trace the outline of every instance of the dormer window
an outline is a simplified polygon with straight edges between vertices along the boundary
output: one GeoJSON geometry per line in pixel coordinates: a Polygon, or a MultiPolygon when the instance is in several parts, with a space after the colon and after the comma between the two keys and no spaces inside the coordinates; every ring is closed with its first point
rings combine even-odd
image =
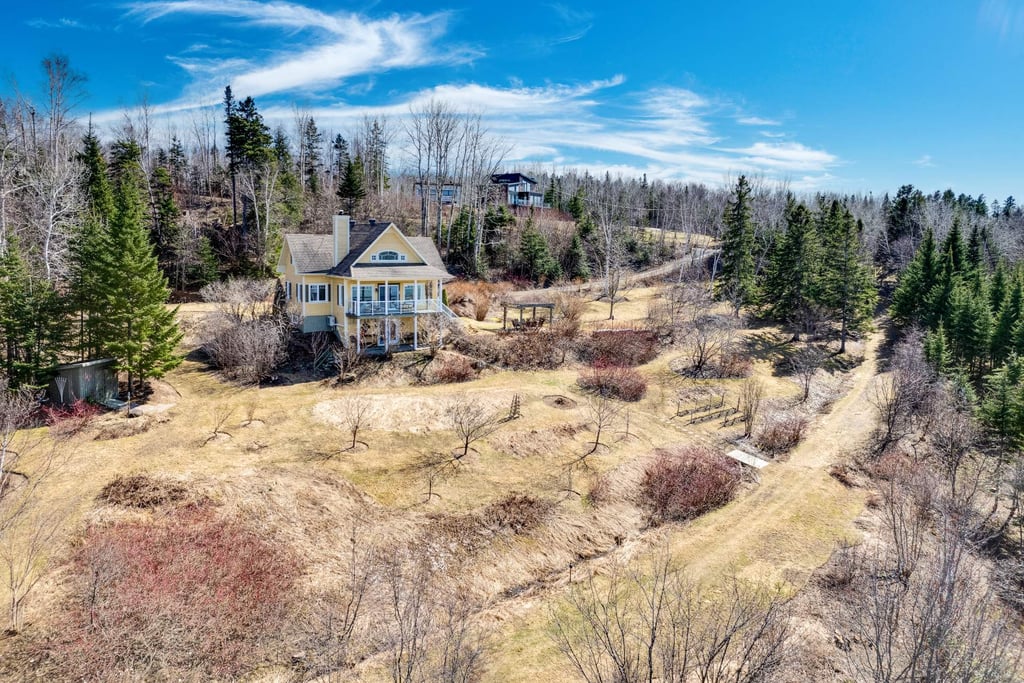
{"type": "Polygon", "coordinates": [[[371,261],[380,262],[403,262],[407,260],[405,255],[393,250],[382,250],[375,254],[371,255],[371,261]]]}

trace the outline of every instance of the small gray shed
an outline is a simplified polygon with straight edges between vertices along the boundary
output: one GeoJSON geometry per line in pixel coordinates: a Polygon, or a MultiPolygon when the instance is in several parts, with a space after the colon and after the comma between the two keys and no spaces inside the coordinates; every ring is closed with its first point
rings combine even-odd
{"type": "Polygon", "coordinates": [[[80,399],[87,399],[98,403],[102,403],[117,396],[118,392],[118,383],[115,358],[103,358],[66,364],[54,368],[55,375],[48,388],[49,397],[53,405],[68,406],[80,399]]]}

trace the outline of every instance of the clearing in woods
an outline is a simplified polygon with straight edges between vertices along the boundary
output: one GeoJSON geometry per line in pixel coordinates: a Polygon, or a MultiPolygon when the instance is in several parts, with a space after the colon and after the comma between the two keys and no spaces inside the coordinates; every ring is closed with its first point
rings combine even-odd
{"type": "MultiPolygon", "coordinates": [[[[732,503],[690,523],[647,529],[640,509],[625,503],[598,510],[566,492],[566,486],[585,493],[595,473],[615,471],[622,487],[635,486],[646,458],[658,447],[690,442],[721,445],[738,432],[673,419],[679,378],[666,369],[679,352],[671,350],[641,369],[650,382],[647,398],[629,406],[631,437],[619,434],[591,458],[591,471],[568,483],[560,476],[560,466],[585,450],[594,433],[588,428],[587,397],[575,387],[576,368],[529,372],[497,371],[462,385],[394,386],[383,376],[355,388],[315,382],[240,391],[190,360],[168,377],[177,404],[166,413],[132,420],[110,415],[60,445],[67,458],[62,471],[41,489],[42,504],[71,506],[66,538],[87,523],[140,515],[97,503],[98,491],[115,476],[136,471],[182,482],[217,504],[227,514],[257,522],[266,536],[299,549],[307,563],[307,588],[315,588],[334,573],[354,523],[387,544],[403,548],[439,531],[439,519],[458,523],[517,489],[557,503],[548,522],[527,536],[480,536],[481,549],[461,558],[463,570],[454,580],[486,605],[479,616],[492,632],[484,681],[569,680],[565,662],[548,637],[549,610],[563,598],[571,563],[578,563],[574,580],[605,565],[667,544],[696,579],[713,579],[729,572],[798,589],[840,541],[856,535],[852,522],[863,507],[864,492],[846,488],[829,476],[828,466],[869,436],[875,420],[867,397],[880,335],[876,332],[865,341],[863,362],[846,376],[846,394],[813,423],[806,440],[787,457],[761,471],[761,480],[732,503]],[[424,502],[425,480],[416,463],[425,453],[449,451],[457,444],[437,407],[458,396],[506,411],[513,393],[520,396],[525,419],[512,421],[474,446],[458,475],[437,484],[441,497],[424,502]],[[337,418],[340,400],[361,396],[373,403],[373,417],[359,436],[369,447],[344,454],[348,436],[337,418]]],[[[40,588],[30,608],[41,619],[60,589],[54,574],[40,588]]],[[[776,397],[794,393],[795,385],[771,376],[767,361],[754,366],[776,397]]],[[[358,667],[359,681],[387,680],[386,666],[373,656],[358,667]]],[[[637,288],[622,309],[639,308],[653,290],[637,288]]],[[[721,382],[733,394],[739,380],[721,382]]]]}

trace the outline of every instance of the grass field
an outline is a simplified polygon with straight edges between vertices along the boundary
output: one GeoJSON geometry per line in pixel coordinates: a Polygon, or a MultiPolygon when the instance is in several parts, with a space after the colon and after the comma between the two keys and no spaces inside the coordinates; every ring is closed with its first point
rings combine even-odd
{"type": "MultiPolygon", "coordinates": [[[[115,476],[136,472],[174,480],[255,526],[269,538],[294,548],[304,560],[303,586],[321,588],[339,579],[337,569],[354,529],[383,548],[425,543],[437,563],[452,567],[453,581],[484,606],[476,618],[492,632],[485,681],[567,680],[565,664],[547,636],[549,615],[569,583],[614,563],[667,546],[698,580],[711,580],[731,573],[797,590],[839,541],[857,535],[852,522],[863,507],[863,492],[843,487],[828,475],[828,466],[869,433],[873,419],[864,393],[874,372],[875,337],[862,349],[865,361],[836,382],[846,394],[812,425],[808,438],[785,460],[772,464],[730,504],[692,522],[651,528],[635,499],[644,464],[658,447],[697,442],[723,451],[742,434],[741,425],[720,429],[717,422],[693,425],[674,417],[678,394],[702,383],[683,379],[669,369],[681,350],[668,350],[640,370],[650,382],[646,398],[625,408],[604,444],[570,476],[565,466],[590,449],[594,434],[585,396],[575,385],[578,368],[524,372],[486,370],[476,381],[456,385],[410,386],[384,372],[358,386],[339,386],[332,381],[302,381],[282,386],[242,389],[226,383],[199,362],[187,360],[158,386],[156,401],[174,404],[165,412],[141,418],[107,414],[60,444],[63,466],[40,490],[41,506],[69,509],[61,542],[51,554],[56,566],[75,536],[88,524],[155,514],[99,504],[96,496],[115,476]],[[446,420],[445,407],[461,399],[506,412],[515,394],[520,397],[522,417],[505,423],[479,443],[444,477],[430,483],[424,463],[459,446],[446,420]],[[541,525],[522,534],[496,533],[467,540],[450,529],[514,491],[527,493],[552,505],[541,525]],[[357,449],[347,450],[349,436],[340,417],[347,402],[358,398],[372,407],[357,449]],[[608,472],[619,493],[615,503],[594,508],[584,497],[595,478],[608,472]]],[[[657,286],[629,289],[616,309],[616,320],[642,320],[659,293],[657,286]]],[[[60,591],[60,572],[50,572],[28,607],[29,621],[43,621],[60,591]]],[[[754,363],[776,405],[790,405],[799,390],[791,380],[774,376],[768,361],[754,363]]],[[[209,307],[191,303],[180,310],[188,331],[193,330],[209,307]]],[[[357,670],[364,681],[384,679],[381,660],[370,658],[357,670]]],[[[591,302],[583,319],[598,324],[607,317],[607,302],[591,302]]],[[[734,403],[740,379],[713,383],[734,403]]],[[[465,323],[485,335],[495,326],[491,320],[465,323]]]]}

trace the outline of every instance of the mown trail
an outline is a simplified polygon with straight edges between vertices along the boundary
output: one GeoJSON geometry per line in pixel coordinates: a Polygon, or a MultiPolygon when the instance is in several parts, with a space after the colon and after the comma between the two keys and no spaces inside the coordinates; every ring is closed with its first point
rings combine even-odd
{"type": "MultiPolygon", "coordinates": [[[[800,590],[814,570],[826,561],[839,541],[859,536],[853,524],[864,508],[865,490],[848,488],[829,475],[829,467],[866,443],[875,427],[875,411],[869,399],[882,332],[875,332],[865,340],[863,362],[851,371],[847,393],[833,405],[832,410],[816,420],[804,441],[783,461],[774,463],[761,472],[760,485],[734,502],[668,534],[673,555],[683,563],[694,580],[712,581],[731,573],[760,582],[784,584],[790,590],[800,590]]],[[[505,603],[503,642],[494,648],[485,680],[530,683],[543,680],[572,680],[562,656],[556,651],[547,633],[548,607],[560,598],[562,588],[522,601],[505,603]]]]}

